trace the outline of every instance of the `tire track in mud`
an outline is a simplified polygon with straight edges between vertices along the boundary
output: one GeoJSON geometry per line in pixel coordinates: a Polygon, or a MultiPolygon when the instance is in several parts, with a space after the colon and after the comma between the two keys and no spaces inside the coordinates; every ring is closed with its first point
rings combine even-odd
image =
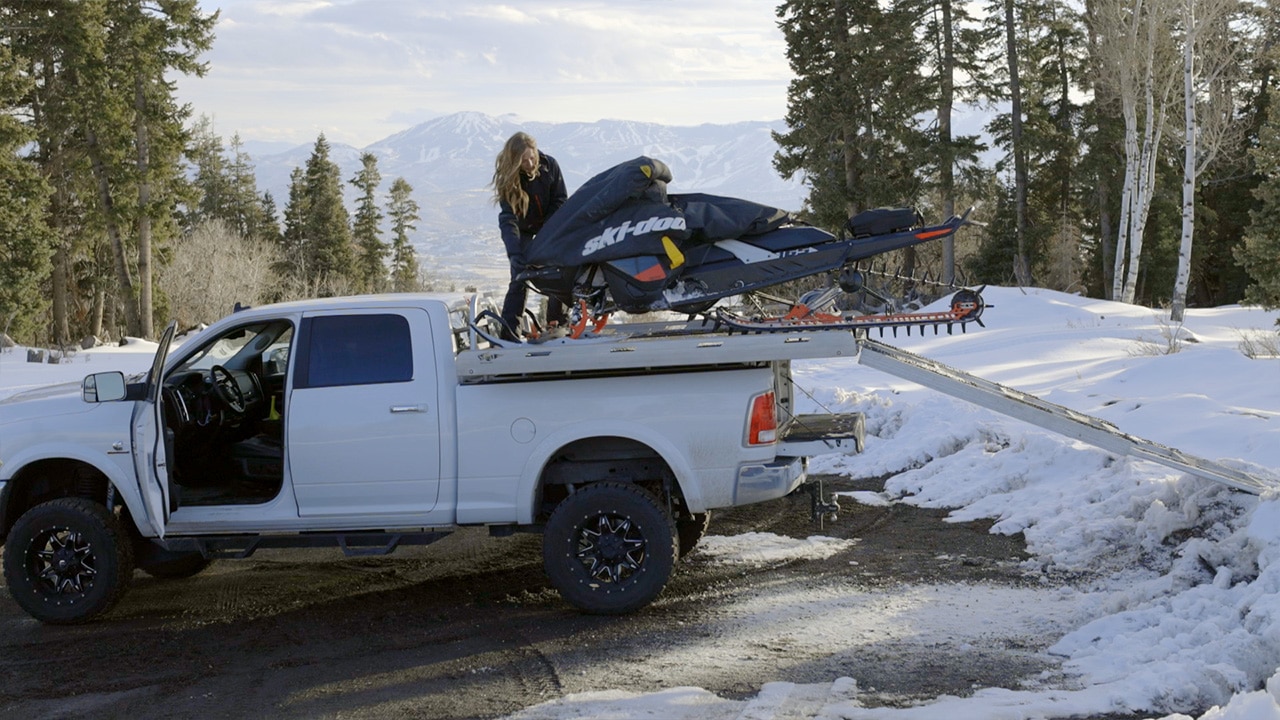
{"type": "Polygon", "coordinates": [[[251,590],[250,585],[245,579],[246,573],[238,571],[233,571],[224,574],[214,596],[211,610],[216,618],[235,618],[240,616],[246,593],[251,590]]]}
{"type": "Polygon", "coordinates": [[[521,680],[521,685],[527,689],[527,698],[538,698],[537,702],[560,697],[566,693],[560,673],[554,661],[539,647],[539,643],[523,630],[523,623],[517,621],[502,624],[508,631],[507,635],[518,645],[511,651],[515,657],[514,666],[521,680]]]}

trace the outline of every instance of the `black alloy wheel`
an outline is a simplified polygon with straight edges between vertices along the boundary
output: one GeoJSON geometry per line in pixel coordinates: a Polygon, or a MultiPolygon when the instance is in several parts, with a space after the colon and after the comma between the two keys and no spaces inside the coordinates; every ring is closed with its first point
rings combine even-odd
{"type": "Polygon", "coordinates": [[[598,482],[586,486],[566,498],[553,512],[545,528],[543,543],[544,567],[554,586],[569,603],[586,612],[594,614],[619,614],[634,611],[648,604],[662,591],[673,569],[676,553],[675,528],[666,510],[655,497],[639,486],[621,482],[598,482]]]}
{"type": "Polygon", "coordinates": [[[107,612],[117,603],[129,586],[133,568],[132,548],[116,517],[100,504],[84,498],[63,498],[38,505],[26,512],[13,526],[4,548],[4,574],[11,593],[18,604],[37,620],[52,624],[75,624],[89,621],[107,612]]]}

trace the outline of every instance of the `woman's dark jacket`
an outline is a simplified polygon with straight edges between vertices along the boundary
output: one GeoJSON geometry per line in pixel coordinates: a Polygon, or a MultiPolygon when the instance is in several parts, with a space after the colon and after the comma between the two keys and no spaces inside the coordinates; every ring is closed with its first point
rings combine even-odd
{"type": "Polygon", "coordinates": [[[561,169],[554,158],[539,151],[539,169],[536,177],[529,179],[522,171],[520,176],[522,189],[529,195],[528,210],[524,217],[518,217],[507,202],[500,201],[499,224],[504,245],[510,258],[524,265],[524,250],[522,240],[527,240],[540,230],[548,217],[566,202],[567,194],[561,169]]]}

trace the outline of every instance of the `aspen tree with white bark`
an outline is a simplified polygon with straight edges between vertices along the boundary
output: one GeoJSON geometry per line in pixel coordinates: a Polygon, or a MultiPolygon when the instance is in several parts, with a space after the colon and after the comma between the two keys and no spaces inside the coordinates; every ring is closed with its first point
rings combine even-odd
{"type": "Polygon", "coordinates": [[[1244,123],[1235,122],[1236,99],[1232,90],[1243,68],[1242,61],[1247,45],[1233,30],[1233,25],[1240,20],[1243,8],[1239,0],[1180,0],[1180,18],[1183,29],[1182,44],[1183,100],[1183,141],[1182,224],[1177,268],[1171,302],[1171,320],[1180,323],[1185,313],[1190,276],[1195,224],[1195,206],[1198,177],[1217,157],[1222,149],[1236,145],[1243,139],[1244,123]]]}
{"type": "Polygon", "coordinates": [[[1153,195],[1158,155],[1169,104],[1177,77],[1172,39],[1172,22],[1176,5],[1168,0],[1100,0],[1095,4],[1094,31],[1097,36],[1098,70],[1106,79],[1098,87],[1112,89],[1118,96],[1124,123],[1125,166],[1120,217],[1115,250],[1112,298],[1130,303],[1134,301],[1138,284],[1143,238],[1153,195]]]}

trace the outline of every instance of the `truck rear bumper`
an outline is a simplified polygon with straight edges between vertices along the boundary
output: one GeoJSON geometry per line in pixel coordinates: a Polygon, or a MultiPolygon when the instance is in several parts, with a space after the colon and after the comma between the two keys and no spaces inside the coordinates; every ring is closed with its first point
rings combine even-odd
{"type": "Polygon", "coordinates": [[[734,489],[734,505],[745,505],[779,498],[788,494],[798,487],[806,478],[807,461],[805,457],[788,457],[770,463],[745,465],[739,468],[734,489]]]}
{"type": "Polygon", "coordinates": [[[808,456],[837,452],[860,453],[864,447],[865,423],[862,413],[829,414],[831,413],[796,416],[785,431],[776,448],[778,456],[773,462],[746,465],[739,468],[734,487],[734,505],[744,505],[775,499],[789,494],[806,480],[808,456]]]}

